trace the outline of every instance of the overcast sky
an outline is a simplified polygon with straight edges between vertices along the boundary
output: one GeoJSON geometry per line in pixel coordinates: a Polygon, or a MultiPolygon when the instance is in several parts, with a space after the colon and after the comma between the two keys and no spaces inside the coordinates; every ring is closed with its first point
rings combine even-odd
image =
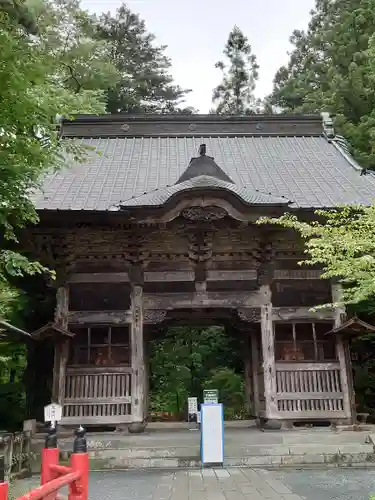
{"type": "MultiPolygon", "coordinates": [[[[156,35],[157,43],[168,45],[167,53],[173,63],[172,72],[176,82],[183,87],[192,89],[185,104],[197,107],[202,114],[211,108],[212,89],[220,82],[220,72],[214,68],[215,62],[221,59],[221,53],[231,28],[237,24],[248,38],[260,66],[260,76],[256,93],[260,98],[271,91],[273,77],[277,69],[288,61],[287,52],[290,48],[289,37],[294,29],[305,29],[309,20],[309,13],[315,4],[314,0],[129,0],[126,4],[146,21],[147,29],[156,35]]],[[[109,11],[113,12],[122,4],[121,0],[82,0],[82,7],[98,13],[109,11]]]]}

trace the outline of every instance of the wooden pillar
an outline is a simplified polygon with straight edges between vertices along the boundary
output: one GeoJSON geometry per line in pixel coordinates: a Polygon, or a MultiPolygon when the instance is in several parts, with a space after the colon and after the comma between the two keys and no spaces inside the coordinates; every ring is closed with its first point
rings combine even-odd
{"type": "Polygon", "coordinates": [[[258,341],[257,332],[252,332],[250,337],[251,341],[252,370],[253,398],[253,406],[254,404],[253,411],[255,416],[259,418],[260,414],[260,406],[259,383],[259,346],[258,341]]]}
{"type": "MultiPolygon", "coordinates": [[[[52,397],[53,402],[63,405],[65,394],[66,371],[69,354],[69,339],[63,339],[57,341],[55,345],[54,366],[53,380],[52,397]]],[[[69,287],[65,285],[58,288],[56,294],[56,306],[54,320],[56,324],[66,330],[68,329],[69,294],[69,287]]]]}
{"type": "Polygon", "coordinates": [[[270,419],[274,419],[278,417],[278,412],[276,398],[276,376],[275,361],[274,340],[274,336],[272,316],[271,289],[269,284],[261,286],[261,291],[264,295],[264,305],[261,306],[261,332],[263,359],[264,379],[265,405],[265,418],[270,419]]]}
{"type": "MultiPolygon", "coordinates": [[[[352,373],[350,360],[350,356],[347,355],[348,346],[347,345],[347,341],[343,339],[342,335],[336,335],[336,344],[337,354],[340,366],[340,375],[343,394],[343,398],[345,418],[348,419],[348,423],[354,423],[353,420],[355,417],[352,410],[352,399],[354,396],[353,392],[352,373]]],[[[339,327],[345,320],[345,308],[341,307],[337,307],[335,310],[334,328],[339,327]]],[[[334,303],[340,302],[341,298],[341,286],[338,284],[332,284],[332,299],[334,303]]]]}
{"type": "Polygon", "coordinates": [[[244,347],[243,351],[244,371],[244,375],[245,401],[245,408],[247,413],[249,414],[254,412],[254,408],[253,387],[252,380],[253,374],[251,353],[249,332],[247,330],[238,332],[243,336],[244,347]]]}
{"type": "Polygon", "coordinates": [[[150,358],[149,339],[149,335],[144,335],[144,351],[145,367],[145,371],[144,373],[145,377],[144,381],[145,387],[145,394],[144,411],[143,415],[144,417],[144,421],[147,421],[148,416],[149,412],[149,407],[150,399],[149,401],[150,389],[150,358]]]}
{"type": "Polygon", "coordinates": [[[145,359],[143,329],[143,286],[136,284],[132,286],[131,303],[132,318],[131,327],[131,346],[132,368],[132,424],[129,430],[133,432],[141,432],[144,430],[146,398],[146,378],[145,359]]]}

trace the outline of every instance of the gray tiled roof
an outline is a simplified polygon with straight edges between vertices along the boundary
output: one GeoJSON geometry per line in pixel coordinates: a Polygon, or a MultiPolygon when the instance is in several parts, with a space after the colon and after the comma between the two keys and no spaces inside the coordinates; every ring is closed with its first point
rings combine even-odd
{"type": "Polygon", "coordinates": [[[126,201],[133,206],[138,202],[153,200],[159,202],[158,191],[163,197],[174,190],[165,188],[174,185],[188,166],[190,159],[196,155],[199,145],[203,143],[207,144],[207,154],[214,157],[216,163],[233,181],[236,187],[232,188],[251,198],[257,192],[288,200],[296,207],[331,207],[340,204],[371,204],[375,197],[375,176],[371,174],[360,176],[360,170],[346,154],[323,136],[295,137],[258,137],[161,137],[84,139],[96,150],[89,153],[90,161],[52,174],[45,180],[43,192],[33,196],[37,209],[62,210],[108,210],[126,201]]]}
{"type": "Polygon", "coordinates": [[[284,204],[288,204],[288,199],[273,196],[267,193],[262,193],[255,190],[249,190],[245,188],[236,186],[237,185],[206,175],[202,175],[171,186],[154,190],[149,193],[121,201],[120,206],[132,207],[137,206],[158,206],[162,205],[174,195],[189,190],[206,188],[223,189],[232,193],[243,200],[243,202],[249,204],[272,204],[277,205],[284,204]]]}

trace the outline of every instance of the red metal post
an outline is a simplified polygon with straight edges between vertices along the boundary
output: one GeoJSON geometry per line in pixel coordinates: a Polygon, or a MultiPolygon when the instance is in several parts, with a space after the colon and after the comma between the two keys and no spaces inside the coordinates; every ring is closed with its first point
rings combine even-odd
{"type": "MultiPolygon", "coordinates": [[[[46,438],[45,443],[45,447],[42,451],[41,476],[41,485],[48,483],[57,477],[56,472],[50,467],[59,463],[59,450],[57,446],[57,432],[56,425],[51,424],[51,425],[48,429],[46,438]]],[[[56,500],[57,492],[54,492],[45,497],[45,500],[56,500]]]]}
{"type": "Polygon", "coordinates": [[[76,435],[73,447],[73,453],[71,457],[71,467],[73,471],[81,473],[79,480],[72,484],[69,490],[69,500],[88,500],[88,484],[89,464],[89,460],[87,450],[87,444],[85,436],[86,432],[81,425],[74,435],[76,435]]]}
{"type": "MultiPolygon", "coordinates": [[[[49,449],[45,447],[42,451],[41,477],[40,485],[44,485],[51,482],[57,475],[55,471],[50,467],[59,463],[59,448],[53,448],[49,449]]],[[[44,497],[44,500],[56,500],[57,494],[58,492],[56,491],[44,497]]]]}
{"type": "Polygon", "coordinates": [[[89,458],[87,452],[85,453],[73,453],[71,457],[71,464],[72,470],[81,474],[79,479],[74,483],[70,485],[68,500],[88,500],[88,487],[89,465],[89,458]]]}
{"type": "Polygon", "coordinates": [[[8,500],[8,483],[6,482],[0,482],[0,500],[8,500]]]}
{"type": "Polygon", "coordinates": [[[0,456],[0,500],[8,500],[8,484],[5,480],[5,458],[4,456],[0,456]]]}
{"type": "Polygon", "coordinates": [[[42,485],[47,483],[54,479],[57,475],[55,471],[49,466],[53,465],[57,465],[59,462],[59,448],[53,448],[49,449],[45,447],[42,451],[41,477],[41,481],[40,484],[42,485]]]}

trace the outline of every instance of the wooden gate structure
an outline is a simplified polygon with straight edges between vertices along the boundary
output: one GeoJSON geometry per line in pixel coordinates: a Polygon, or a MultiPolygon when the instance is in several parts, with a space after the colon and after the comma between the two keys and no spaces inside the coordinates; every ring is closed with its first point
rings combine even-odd
{"type": "Polygon", "coordinates": [[[42,191],[33,197],[41,220],[38,226],[25,230],[23,244],[29,253],[57,271],[57,304],[54,322],[34,334],[41,339],[52,333],[55,344],[53,399],[64,405],[63,424],[129,424],[132,431],[143,431],[148,413],[147,339],[156,328],[161,328],[179,315],[226,318],[244,343],[246,385],[255,417],[287,421],[311,419],[351,422],[353,417],[351,369],[346,341],[340,334],[325,335],[344,320],[344,311],[337,309],[310,310],[312,306],[338,299],[339,285],[320,279],[320,270],[297,265],[304,256],[302,243],[293,232],[271,225],[260,225],[255,222],[262,216],[276,217],[287,212],[311,219],[315,208],[327,208],[346,203],[372,203],[375,181],[373,174],[361,176],[361,169],[349,155],[345,142],[334,134],[331,121],[325,116],[274,116],[226,117],[210,115],[115,115],[99,117],[85,116],[61,123],[63,140],[79,140],[91,146],[84,164],[70,166],[47,177],[42,191]]]}

